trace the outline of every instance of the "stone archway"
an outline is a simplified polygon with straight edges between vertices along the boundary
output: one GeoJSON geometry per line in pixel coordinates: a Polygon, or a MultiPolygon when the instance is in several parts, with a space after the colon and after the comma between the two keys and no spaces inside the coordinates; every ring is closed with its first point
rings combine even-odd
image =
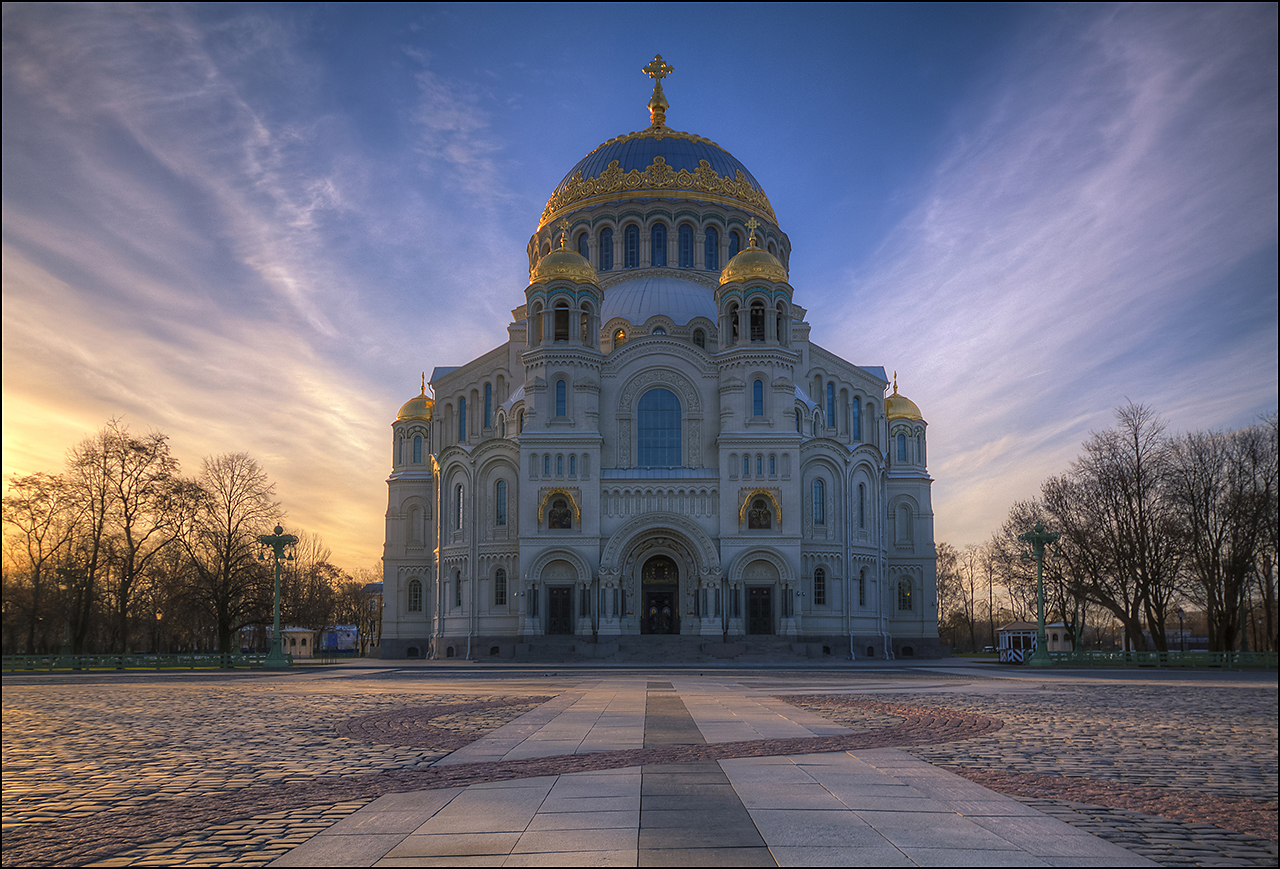
{"type": "Polygon", "coordinates": [[[718,552],[707,534],[692,521],[678,514],[650,513],[635,518],[618,530],[604,547],[601,568],[602,578],[617,590],[621,597],[619,631],[624,634],[663,633],[662,608],[668,600],[671,607],[671,633],[696,634],[699,630],[695,600],[696,591],[709,582],[718,582],[720,576],[718,552]],[[651,588],[646,592],[646,567],[651,567],[651,588]],[[645,622],[652,615],[660,616],[656,622],[645,622]],[[656,603],[656,613],[650,614],[647,609],[656,603]],[[659,581],[657,565],[662,565],[663,573],[659,581]]]}

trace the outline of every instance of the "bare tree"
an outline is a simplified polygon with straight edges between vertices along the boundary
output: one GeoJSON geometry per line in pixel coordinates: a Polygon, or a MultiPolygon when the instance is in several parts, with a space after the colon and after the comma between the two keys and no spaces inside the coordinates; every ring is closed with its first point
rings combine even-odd
{"type": "MultiPolygon", "coordinates": [[[[29,654],[35,653],[37,625],[44,613],[47,584],[53,579],[52,568],[68,551],[76,518],[76,507],[64,478],[37,472],[28,476],[11,478],[8,494],[3,498],[3,523],[11,533],[5,535],[5,542],[21,560],[20,570],[26,575],[29,588],[25,596],[26,630],[25,650],[29,654]]],[[[6,588],[6,600],[11,599],[6,588]]]]}
{"type": "Polygon", "coordinates": [[[203,492],[196,519],[183,540],[189,556],[192,573],[190,590],[198,599],[215,625],[219,650],[226,654],[233,650],[233,638],[242,627],[267,618],[273,593],[273,574],[258,558],[257,535],[268,531],[284,515],[274,496],[274,487],[263,470],[248,454],[241,453],[205,458],[198,481],[203,492]]]}

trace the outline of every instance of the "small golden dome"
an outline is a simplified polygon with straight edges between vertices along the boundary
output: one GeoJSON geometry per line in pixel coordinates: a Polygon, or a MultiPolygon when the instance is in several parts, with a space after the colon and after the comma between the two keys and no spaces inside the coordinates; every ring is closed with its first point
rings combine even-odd
{"type": "Polygon", "coordinates": [[[749,247],[735,255],[725,267],[720,278],[720,284],[745,281],[754,278],[761,278],[774,282],[788,282],[787,270],[777,258],[766,250],[756,247],[756,235],[752,232],[749,247]]]}
{"type": "Polygon", "coordinates": [[[898,393],[895,370],[894,375],[893,394],[886,398],[886,415],[888,420],[900,419],[919,420],[923,419],[921,412],[915,403],[898,393]]]}
{"type": "Polygon", "coordinates": [[[562,221],[564,231],[561,236],[560,247],[541,258],[531,273],[531,283],[543,283],[556,279],[567,279],[579,283],[597,284],[598,278],[597,273],[586,258],[567,248],[568,221],[562,221]]]}
{"type": "Polygon", "coordinates": [[[425,393],[425,372],[420,395],[405,403],[396,416],[397,421],[417,419],[428,421],[432,419],[434,401],[425,393]]]}

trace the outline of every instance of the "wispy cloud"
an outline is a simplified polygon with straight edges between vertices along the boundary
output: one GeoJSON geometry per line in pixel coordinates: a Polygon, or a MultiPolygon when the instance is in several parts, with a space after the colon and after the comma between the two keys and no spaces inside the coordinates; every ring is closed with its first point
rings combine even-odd
{"type": "Polygon", "coordinates": [[[939,538],[980,539],[998,524],[1011,499],[1034,494],[1041,479],[1064,468],[1088,430],[1111,425],[1110,409],[1130,398],[1155,405],[1186,427],[1248,422],[1212,411],[1261,407],[1275,400],[1275,287],[1252,285],[1230,303],[1255,306],[1259,315],[1242,332],[1197,334],[1190,326],[1222,298],[1213,288],[1244,261],[1276,244],[1276,108],[1274,34],[1253,8],[1233,6],[1157,7],[1102,8],[1083,29],[1069,22],[1033,36],[1008,71],[1006,83],[973,124],[957,119],[955,140],[918,207],[895,229],[866,269],[848,281],[852,305],[840,328],[859,340],[848,352],[903,369],[902,391],[921,404],[930,423],[939,538]],[[1203,345],[1197,354],[1184,353],[1189,340],[1203,345]]]}

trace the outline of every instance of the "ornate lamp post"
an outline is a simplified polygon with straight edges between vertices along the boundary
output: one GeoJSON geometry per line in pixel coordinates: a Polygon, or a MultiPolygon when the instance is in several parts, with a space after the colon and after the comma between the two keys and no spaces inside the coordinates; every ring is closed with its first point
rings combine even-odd
{"type": "MultiPolygon", "coordinates": [[[[270,548],[273,554],[274,570],[274,591],[273,630],[271,648],[265,663],[266,667],[291,667],[291,661],[283,651],[281,634],[280,605],[281,560],[293,560],[292,551],[286,555],[285,548],[297,545],[298,537],[284,533],[282,526],[276,525],[273,535],[261,535],[257,538],[259,543],[270,548]]],[[[266,558],[264,553],[259,556],[260,560],[266,558]]]]}
{"type": "Polygon", "coordinates": [[[1030,666],[1039,667],[1052,666],[1052,661],[1048,654],[1045,624],[1043,573],[1043,560],[1046,546],[1057,542],[1060,537],[1059,533],[1046,531],[1042,523],[1037,522],[1033,530],[1020,535],[1018,539],[1032,545],[1032,555],[1023,555],[1023,559],[1034,559],[1036,563],[1038,622],[1037,646],[1031,660],[1027,662],[1030,666]]]}

